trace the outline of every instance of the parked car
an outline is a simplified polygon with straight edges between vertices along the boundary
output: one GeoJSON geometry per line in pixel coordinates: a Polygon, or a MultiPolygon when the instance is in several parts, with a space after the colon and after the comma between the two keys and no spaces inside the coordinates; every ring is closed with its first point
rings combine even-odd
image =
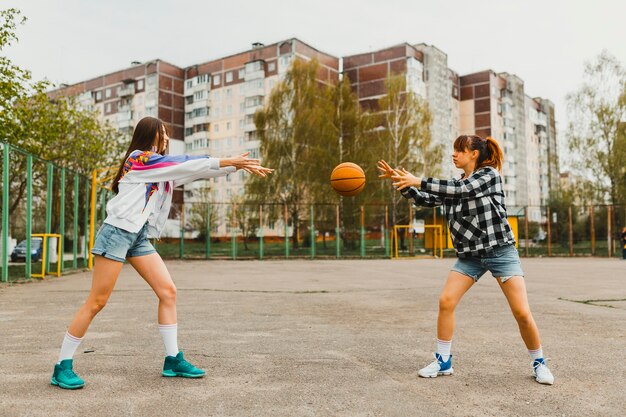
{"type": "MultiPolygon", "coordinates": [[[[34,263],[40,260],[42,256],[42,238],[32,238],[31,241],[31,258],[34,263]]],[[[11,261],[15,262],[21,259],[26,260],[26,245],[27,241],[23,240],[16,246],[11,254],[11,261]]]]}

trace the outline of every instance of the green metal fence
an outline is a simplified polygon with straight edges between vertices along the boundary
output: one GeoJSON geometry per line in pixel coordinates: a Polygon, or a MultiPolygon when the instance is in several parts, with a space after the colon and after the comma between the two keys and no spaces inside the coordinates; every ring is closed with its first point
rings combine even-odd
{"type": "Polygon", "coordinates": [[[61,273],[87,267],[87,248],[89,224],[89,206],[90,178],[47,160],[38,157],[20,148],[0,141],[0,148],[2,152],[2,201],[1,222],[2,246],[0,255],[2,259],[1,281],[5,282],[30,277],[35,274],[47,275],[59,267],[61,273]],[[50,234],[55,233],[64,236],[56,242],[64,256],[53,264],[48,256],[44,266],[41,261],[42,256],[33,245],[40,243],[35,239],[26,237],[41,233],[50,234]],[[15,239],[16,243],[25,242],[25,257],[14,262],[9,251],[9,239],[15,239]]]}
{"type": "MultiPolygon", "coordinates": [[[[306,204],[289,206],[277,203],[249,204],[218,202],[179,202],[173,204],[167,226],[160,240],[153,240],[153,244],[162,257],[176,259],[337,259],[391,258],[395,246],[394,225],[411,225],[397,235],[398,256],[402,257],[431,256],[435,255],[433,228],[420,229],[420,225],[442,225],[444,236],[449,236],[441,208],[415,208],[402,200],[396,207],[380,204],[357,205],[349,198],[335,204],[306,204]]],[[[106,216],[105,205],[114,194],[96,182],[93,205],[90,201],[93,179],[33,155],[12,145],[0,142],[2,153],[2,194],[1,233],[2,281],[17,280],[44,272],[56,271],[58,264],[48,262],[44,265],[28,256],[22,261],[10,262],[9,239],[26,240],[26,254],[32,253],[31,240],[25,237],[41,233],[56,233],[64,237],[58,242],[64,255],[58,261],[62,272],[87,268],[90,230],[97,230],[106,216]],[[92,208],[94,217],[90,219],[92,208]]],[[[521,256],[622,256],[621,232],[626,225],[626,206],[595,205],[591,206],[509,207],[509,217],[515,232],[521,256]]],[[[454,253],[446,240],[443,255],[453,257],[454,253]]]]}

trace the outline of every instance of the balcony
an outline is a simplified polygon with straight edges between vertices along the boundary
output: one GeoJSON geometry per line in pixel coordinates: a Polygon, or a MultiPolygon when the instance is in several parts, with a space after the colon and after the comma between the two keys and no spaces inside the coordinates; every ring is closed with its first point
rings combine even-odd
{"type": "Polygon", "coordinates": [[[131,96],[135,94],[135,88],[134,84],[127,84],[127,85],[120,87],[118,91],[118,96],[120,97],[124,97],[131,96]]]}
{"type": "Polygon", "coordinates": [[[118,111],[116,118],[118,123],[129,120],[133,121],[132,120],[132,112],[129,110],[125,110],[127,111],[118,111]]]}
{"type": "Polygon", "coordinates": [[[251,132],[256,131],[256,126],[253,121],[252,123],[248,123],[244,124],[244,132],[251,132]]]}

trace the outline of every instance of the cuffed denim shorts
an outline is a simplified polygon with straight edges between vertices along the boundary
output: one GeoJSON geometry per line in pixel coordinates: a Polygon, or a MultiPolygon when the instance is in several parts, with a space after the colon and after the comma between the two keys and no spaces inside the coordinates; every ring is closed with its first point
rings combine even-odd
{"type": "Polygon", "coordinates": [[[91,251],[92,254],[100,256],[123,263],[127,257],[145,256],[157,252],[147,237],[147,222],[138,233],[132,233],[117,227],[104,223],[100,228],[96,236],[94,245],[91,251]]]}
{"type": "Polygon", "coordinates": [[[490,254],[479,257],[458,258],[451,270],[468,276],[476,282],[489,270],[495,278],[500,278],[501,282],[503,283],[513,276],[524,276],[517,249],[512,245],[497,247],[490,254]]]}

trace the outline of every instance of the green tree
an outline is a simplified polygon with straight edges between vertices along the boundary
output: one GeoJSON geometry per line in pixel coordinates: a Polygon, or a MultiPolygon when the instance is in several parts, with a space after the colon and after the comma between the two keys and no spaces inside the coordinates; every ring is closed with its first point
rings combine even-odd
{"type": "Polygon", "coordinates": [[[191,230],[199,231],[199,238],[203,240],[207,237],[207,230],[213,229],[217,225],[218,215],[216,206],[212,205],[211,190],[208,181],[204,181],[204,186],[194,189],[192,197],[194,201],[190,205],[188,224],[191,230]]]}
{"type": "MultiPolygon", "coordinates": [[[[430,127],[432,117],[426,101],[407,89],[406,78],[403,74],[389,76],[386,82],[387,94],[379,100],[378,126],[375,130],[377,134],[372,147],[376,152],[379,159],[385,159],[392,167],[403,167],[419,176],[424,174],[427,166],[429,175],[435,176],[439,173],[442,154],[442,146],[432,146],[430,127]]],[[[393,224],[408,223],[407,211],[403,203],[401,211],[399,204],[404,199],[387,182],[380,181],[380,194],[383,200],[391,205],[391,219],[393,224]]]]}
{"type": "Polygon", "coordinates": [[[611,204],[619,204],[621,199],[620,188],[623,176],[624,165],[625,141],[620,139],[619,131],[626,118],[626,70],[621,62],[605,50],[592,62],[587,62],[585,66],[582,86],[576,91],[568,94],[567,98],[570,117],[567,134],[570,149],[575,159],[571,165],[578,169],[582,176],[595,179],[596,187],[605,194],[605,201],[611,204]]]}
{"type": "MultiPolygon", "coordinates": [[[[51,85],[45,81],[33,82],[30,71],[20,68],[3,54],[5,48],[18,40],[15,31],[18,26],[27,22],[18,9],[0,10],[0,94],[0,138],[37,156],[61,166],[86,175],[94,169],[106,166],[117,165],[123,146],[120,134],[113,127],[99,122],[96,114],[80,107],[73,98],[61,98],[52,101],[45,91],[51,85]]],[[[22,209],[26,185],[26,159],[14,152],[11,156],[9,213],[13,222],[15,212],[22,209]]],[[[33,194],[38,197],[45,193],[46,166],[39,163],[33,165],[33,194]]],[[[67,185],[59,183],[57,175],[53,192],[53,212],[52,226],[55,230],[59,221],[60,188],[67,185]]],[[[66,213],[70,212],[71,200],[67,200],[66,213]]],[[[81,207],[86,203],[86,196],[81,196],[81,207]]]]}
{"type": "Polygon", "coordinates": [[[271,197],[274,201],[288,206],[290,222],[293,226],[293,247],[297,248],[300,223],[306,215],[305,203],[325,202],[329,200],[328,183],[329,168],[337,161],[338,142],[332,125],[333,115],[333,108],[329,98],[328,87],[317,80],[318,62],[295,60],[285,76],[284,80],[274,87],[266,106],[255,114],[254,119],[261,145],[260,151],[265,165],[276,169],[276,174],[263,178],[251,177],[247,184],[247,195],[250,201],[262,203],[271,197]]]}

